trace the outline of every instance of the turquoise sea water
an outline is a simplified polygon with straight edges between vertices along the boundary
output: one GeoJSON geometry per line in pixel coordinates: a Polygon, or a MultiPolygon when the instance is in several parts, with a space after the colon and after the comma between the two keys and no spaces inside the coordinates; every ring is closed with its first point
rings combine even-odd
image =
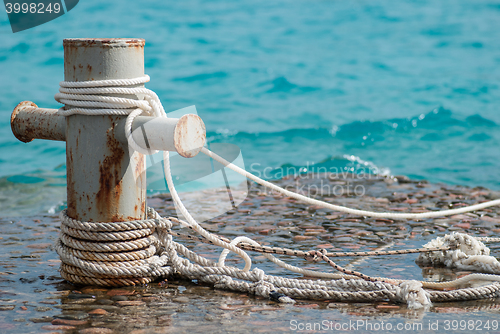
{"type": "Polygon", "coordinates": [[[407,1],[306,1],[227,1],[97,1],[85,0],[67,14],[49,23],[20,33],[12,34],[5,12],[0,18],[0,90],[0,201],[3,213],[14,213],[7,208],[25,207],[23,213],[37,213],[59,204],[64,197],[65,143],[41,141],[24,144],[13,138],[9,124],[11,111],[20,101],[30,100],[43,107],[54,108],[60,106],[52,99],[63,76],[63,37],[137,37],[146,39],[146,72],[153,78],[147,87],[156,91],[168,112],[194,104],[206,124],[209,142],[228,142],[240,146],[248,170],[261,175],[267,168],[324,166],[330,168],[353,168],[367,166],[395,175],[403,174],[432,181],[500,189],[500,112],[500,2],[479,0],[407,1]]]}

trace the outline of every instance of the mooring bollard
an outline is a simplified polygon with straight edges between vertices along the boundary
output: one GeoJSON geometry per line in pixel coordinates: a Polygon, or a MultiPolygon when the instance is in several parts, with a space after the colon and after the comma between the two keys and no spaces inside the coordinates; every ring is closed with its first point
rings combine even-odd
{"type": "MultiPolygon", "coordinates": [[[[101,115],[72,115],[66,117],[58,114],[56,109],[44,109],[29,101],[23,101],[15,108],[11,117],[11,125],[13,133],[20,141],[28,142],[34,139],[41,139],[66,141],[67,196],[68,216],[74,219],[91,222],[119,222],[144,219],[146,214],[146,187],[145,158],[143,154],[129,149],[124,129],[127,116],[101,115]]],[[[64,39],[64,80],[76,82],[115,79],[131,79],[144,76],[144,39],[64,39]]],[[[203,147],[206,137],[205,127],[202,120],[196,115],[185,115],[179,119],[172,119],[161,117],[140,116],[135,119],[132,128],[132,135],[136,143],[144,149],[176,151],[183,157],[194,157],[203,147]]],[[[139,100],[140,96],[122,94],[121,97],[139,100]]]]}

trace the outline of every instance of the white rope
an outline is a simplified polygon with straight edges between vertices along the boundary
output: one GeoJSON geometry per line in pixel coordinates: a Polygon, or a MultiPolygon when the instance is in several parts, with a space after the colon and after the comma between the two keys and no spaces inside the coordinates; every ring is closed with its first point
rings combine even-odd
{"type": "MultiPolygon", "coordinates": [[[[246,250],[250,250],[262,253],[267,258],[274,263],[283,268],[303,275],[309,277],[336,279],[357,279],[358,276],[353,275],[325,272],[320,272],[312,270],[308,270],[290,265],[280,260],[271,254],[263,252],[260,244],[254,240],[244,236],[232,239],[231,243],[237,244],[246,242],[255,247],[250,249],[245,247],[246,250]]],[[[471,285],[478,286],[487,282],[500,282],[500,271],[497,275],[473,273],[459,278],[452,281],[442,282],[438,282],[420,281],[423,287],[432,289],[455,288],[471,285]]],[[[454,232],[450,235],[445,236],[445,238],[454,238],[459,241],[452,244],[448,244],[443,248],[462,247],[460,243],[469,238],[478,241],[484,240],[494,242],[499,238],[487,238],[483,237],[479,238],[471,237],[467,235],[454,232]]],[[[427,253],[434,252],[432,258],[437,257],[441,257],[439,247],[432,246],[435,242],[439,243],[440,237],[423,246],[425,247],[421,249],[436,249],[431,251],[421,252],[419,253],[427,253]]],[[[168,233],[172,235],[186,238],[189,240],[197,240],[206,243],[212,243],[203,238],[196,238],[190,235],[186,235],[168,230],[168,233]]],[[[288,250],[288,255],[300,257],[304,257],[308,252],[288,250]]],[[[224,250],[219,257],[218,265],[224,265],[224,261],[229,251],[224,250]]],[[[417,258],[416,262],[425,265],[434,265],[433,261],[425,263],[417,258]]],[[[394,279],[390,279],[391,282],[398,283],[404,282],[407,280],[394,279]]],[[[389,279],[382,277],[372,277],[378,281],[386,281],[389,279]]],[[[368,258],[373,255],[369,251],[362,259],[368,258]]],[[[445,261],[436,261],[437,266],[442,266],[445,261]]],[[[177,218],[169,218],[173,222],[181,223],[177,218]]],[[[481,271],[484,269],[479,266],[472,270],[481,271]]],[[[397,255],[410,254],[403,251],[397,255]]],[[[444,257],[451,257],[450,252],[444,257]]],[[[279,254],[287,255],[284,253],[274,253],[279,254]]],[[[486,249],[489,254],[489,248],[486,249]]],[[[489,259],[488,262],[493,260],[489,259]]]]}
{"type": "Polygon", "coordinates": [[[150,77],[148,75],[144,75],[144,76],[136,78],[130,79],[116,79],[102,80],[80,81],[82,82],[64,81],[60,82],[60,86],[66,88],[78,88],[95,87],[118,86],[125,86],[138,85],[143,84],[150,81],[150,77]]]}
{"type": "Polygon", "coordinates": [[[137,144],[133,138],[132,133],[132,125],[134,120],[137,116],[145,114],[149,116],[162,117],[166,117],[163,107],[156,93],[148,89],[141,87],[131,87],[125,88],[120,86],[131,86],[142,85],[151,79],[146,75],[140,78],[130,79],[100,80],[93,81],[73,82],[64,81],[60,83],[59,93],[54,96],[55,100],[66,105],[64,108],[60,108],[58,112],[60,115],[69,116],[77,114],[94,116],[99,115],[128,115],[125,127],[125,131],[128,142],[131,148],[143,154],[153,154],[159,151],[144,149],[137,144]],[[135,95],[137,99],[121,97],[107,96],[101,94],[118,94],[135,95]]]}
{"type": "Polygon", "coordinates": [[[496,274],[500,274],[500,262],[494,257],[490,256],[490,250],[480,241],[473,237],[466,234],[453,232],[452,234],[436,238],[423,247],[433,247],[440,246],[451,247],[451,250],[434,252],[430,252],[427,254],[421,253],[416,261],[423,265],[444,266],[451,268],[457,268],[463,270],[469,270],[496,274]]]}
{"type": "Polygon", "coordinates": [[[419,213],[404,213],[382,212],[376,212],[354,209],[328,203],[305,196],[282,188],[276,185],[262,179],[231,163],[203,146],[201,152],[212,158],[227,167],[245,177],[261,185],[274,190],[286,196],[291,197],[309,204],[318,206],[329,209],[334,211],[338,211],[356,215],[379,218],[400,219],[419,219],[440,217],[447,216],[474,211],[486,208],[488,207],[500,205],[500,199],[490,201],[457,209],[438,211],[419,213]]]}
{"type": "MultiPolygon", "coordinates": [[[[358,277],[351,275],[340,274],[338,273],[321,272],[300,268],[286,263],[277,258],[271,254],[264,253],[263,255],[269,260],[279,266],[285,269],[293,272],[298,273],[307,277],[312,277],[334,279],[346,278],[347,279],[357,279],[358,277]]],[[[239,242],[245,241],[255,246],[261,246],[258,242],[245,236],[239,236],[234,239],[229,243],[236,246],[239,242]]],[[[221,254],[218,261],[218,266],[222,267],[225,266],[225,260],[230,251],[228,249],[224,249],[221,254]]]]}
{"type": "MultiPolygon", "coordinates": [[[[169,152],[164,152],[164,167],[165,177],[173,200],[179,212],[185,217],[186,221],[176,220],[181,224],[195,231],[211,243],[224,248],[217,263],[203,257],[175,242],[169,232],[172,223],[149,208],[147,220],[118,223],[98,223],[82,222],[69,218],[64,210],[61,214],[62,225],[61,236],[56,245],[56,250],[63,263],[61,273],[65,279],[77,283],[111,285],[127,285],[147,283],[156,278],[168,276],[177,273],[184,277],[210,283],[215,287],[248,292],[282,302],[294,302],[290,297],[313,299],[334,299],[348,301],[369,301],[385,299],[407,303],[409,308],[428,308],[432,301],[465,300],[494,297],[500,290],[500,277],[495,275],[473,274],[455,281],[439,283],[383,279],[360,279],[356,276],[313,271],[292,266],[266,253],[265,257],[281,267],[308,276],[331,279],[326,281],[320,280],[300,280],[267,275],[258,268],[251,269],[252,262],[248,254],[236,246],[242,241],[258,246],[256,241],[243,236],[228,242],[202,228],[190,214],[179,197],[173,182],[170,167],[169,152]],[[434,284],[439,288],[444,283],[452,287],[469,282],[474,279],[491,283],[485,286],[449,291],[424,291],[424,285],[434,284]],[[243,270],[225,265],[225,260],[229,252],[234,252],[246,261],[243,270]]],[[[167,117],[158,97],[153,91],[140,87],[120,87],[140,85],[150,80],[148,76],[134,79],[75,82],[60,82],[60,93],[56,94],[56,100],[67,105],[58,112],[65,116],[77,114],[90,115],[128,115],[126,122],[126,134],[131,148],[147,154],[132,140],[131,129],[134,118],[142,114],[159,117],[167,117]],[[137,99],[107,96],[101,94],[137,95],[137,99]]],[[[413,219],[437,217],[471,211],[500,204],[500,199],[460,209],[415,214],[381,213],[352,209],[323,202],[286,190],[259,178],[234,165],[204,147],[201,151],[227,167],[262,185],[294,198],[330,209],[359,215],[399,219],[413,219]]],[[[489,250],[480,242],[471,237],[453,234],[442,242],[456,247],[453,251],[426,253],[429,262],[465,266],[470,269],[498,273],[498,266],[489,258],[489,250]],[[477,250],[473,254],[463,251],[472,247],[477,250]]],[[[325,253],[315,252],[327,260],[325,253]]]]}
{"type": "Polygon", "coordinates": [[[181,213],[185,218],[189,224],[188,226],[192,228],[202,236],[206,238],[214,244],[220,246],[229,250],[235,253],[244,259],[245,263],[244,271],[249,271],[251,267],[251,259],[246,252],[237,247],[233,244],[224,242],[201,227],[191,215],[185,207],[180,198],[175,188],[172,177],[170,167],[169,152],[164,150],[163,154],[164,158],[164,170],[167,183],[171,195],[176,207],[181,213]]]}

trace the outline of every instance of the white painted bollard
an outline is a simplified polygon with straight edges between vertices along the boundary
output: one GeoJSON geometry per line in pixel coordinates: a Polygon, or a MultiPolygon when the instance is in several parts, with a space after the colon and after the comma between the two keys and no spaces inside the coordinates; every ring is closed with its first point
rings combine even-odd
{"type": "MultiPolygon", "coordinates": [[[[14,110],[11,119],[11,125],[14,135],[24,143],[35,139],[66,140],[67,193],[68,215],[72,218],[83,221],[106,222],[115,222],[144,219],[146,208],[146,189],[145,158],[143,154],[129,149],[124,130],[126,116],[101,116],[73,115],[66,117],[57,114],[57,110],[39,108],[32,102],[26,101],[20,103],[14,110]]],[[[131,79],[144,76],[144,39],[65,39],[64,44],[64,57],[65,81],[82,81],[114,79],[131,79]]],[[[132,126],[132,135],[137,144],[145,149],[177,151],[183,157],[193,157],[199,152],[205,143],[206,136],[204,123],[197,115],[185,115],[179,119],[157,118],[142,116],[136,118],[132,126]]],[[[134,95],[119,95],[133,99],[139,99],[134,95]]]]}

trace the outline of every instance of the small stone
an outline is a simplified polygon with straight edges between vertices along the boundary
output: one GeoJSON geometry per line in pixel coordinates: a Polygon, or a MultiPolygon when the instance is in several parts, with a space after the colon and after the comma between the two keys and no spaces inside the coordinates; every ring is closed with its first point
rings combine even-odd
{"type": "Polygon", "coordinates": [[[104,310],[108,312],[116,312],[121,309],[120,308],[119,306],[111,305],[92,305],[94,306],[104,310]]]}
{"type": "Polygon", "coordinates": [[[173,298],[173,301],[179,303],[187,303],[191,300],[187,297],[181,297],[183,296],[179,297],[173,298]]]}
{"type": "Polygon", "coordinates": [[[145,334],[152,333],[150,332],[145,329],[136,329],[138,330],[134,330],[130,332],[128,333],[130,334],[145,334]]]}
{"type": "Polygon", "coordinates": [[[115,303],[112,300],[108,299],[98,299],[97,301],[96,299],[96,304],[103,305],[111,305],[115,303]]]}
{"type": "Polygon", "coordinates": [[[232,311],[237,310],[254,307],[256,305],[233,305],[221,304],[223,305],[219,306],[219,309],[223,310],[227,310],[232,311]]]}
{"type": "Polygon", "coordinates": [[[43,316],[45,317],[36,318],[32,318],[28,319],[32,322],[37,323],[52,322],[54,318],[49,316],[43,316]]]}
{"type": "Polygon", "coordinates": [[[158,319],[158,324],[163,325],[170,325],[172,321],[171,316],[172,315],[163,315],[165,316],[160,316],[158,319]]]}
{"type": "Polygon", "coordinates": [[[77,327],[74,326],[60,325],[45,325],[41,327],[41,329],[46,330],[58,331],[59,330],[73,330],[77,327]]]}
{"type": "Polygon", "coordinates": [[[258,211],[253,211],[249,214],[254,217],[261,216],[268,216],[272,214],[264,210],[256,210],[258,211]]]}
{"type": "Polygon", "coordinates": [[[127,301],[128,299],[128,297],[121,295],[118,295],[111,297],[111,300],[116,301],[127,301]]]}
{"type": "Polygon", "coordinates": [[[90,294],[85,294],[76,293],[72,294],[69,294],[67,297],[67,298],[72,299],[84,299],[95,298],[95,296],[90,294]]]}
{"type": "Polygon", "coordinates": [[[304,305],[295,305],[296,307],[305,308],[317,308],[320,306],[317,304],[306,304],[304,305]]]}
{"type": "Polygon", "coordinates": [[[271,225],[260,225],[256,226],[246,226],[242,229],[246,232],[249,233],[253,233],[258,232],[262,230],[271,229],[275,229],[275,226],[271,225]]]}
{"type": "Polygon", "coordinates": [[[436,312],[439,313],[466,313],[469,312],[465,309],[457,307],[435,307],[436,312]]]}
{"type": "Polygon", "coordinates": [[[20,309],[24,311],[28,310],[29,309],[25,306],[21,306],[20,309]]]}
{"type": "Polygon", "coordinates": [[[310,228],[305,230],[306,234],[308,232],[326,232],[326,230],[322,227],[320,228],[310,228]]]}
{"type": "Polygon", "coordinates": [[[325,231],[315,231],[313,232],[306,232],[305,231],[304,236],[317,236],[323,233],[325,231]]]}
{"type": "Polygon", "coordinates": [[[458,214],[456,215],[450,216],[449,218],[453,220],[471,220],[471,217],[463,214],[458,214]]]}
{"type": "Polygon", "coordinates": [[[308,240],[315,239],[315,238],[311,236],[307,236],[297,235],[293,237],[292,240],[297,242],[298,241],[303,241],[308,240]]]}
{"type": "Polygon", "coordinates": [[[354,231],[353,235],[358,236],[367,236],[373,234],[373,232],[364,230],[359,230],[355,232],[354,231]]]}
{"type": "Polygon", "coordinates": [[[115,332],[111,329],[107,328],[101,328],[95,327],[93,328],[88,328],[82,329],[77,332],[80,334],[110,334],[115,332]]]}
{"type": "Polygon", "coordinates": [[[24,322],[27,320],[24,318],[15,318],[17,319],[13,319],[13,321],[18,322],[24,322]]]}
{"type": "Polygon", "coordinates": [[[106,310],[99,308],[88,312],[88,314],[97,315],[104,315],[108,313],[106,310]]]}
{"type": "Polygon", "coordinates": [[[107,289],[93,286],[89,286],[82,289],[81,290],[82,293],[87,294],[93,295],[98,294],[99,294],[110,291],[107,289]]]}
{"type": "Polygon", "coordinates": [[[456,224],[455,224],[452,226],[457,227],[464,229],[469,229],[471,226],[472,225],[468,222],[464,222],[456,224]]]}
{"type": "Polygon", "coordinates": [[[26,245],[27,248],[40,249],[44,249],[49,247],[53,244],[49,243],[40,243],[38,244],[34,244],[26,245]]]}
{"type": "Polygon", "coordinates": [[[115,289],[111,289],[113,290],[109,290],[107,293],[108,296],[125,296],[134,295],[135,293],[135,291],[133,290],[115,289]]]}
{"type": "Polygon", "coordinates": [[[480,217],[480,220],[491,222],[496,224],[500,225],[500,220],[499,218],[495,218],[487,216],[484,216],[480,217]]]}
{"type": "Polygon", "coordinates": [[[66,304],[92,304],[96,301],[95,300],[94,298],[84,298],[82,299],[68,299],[70,300],[66,301],[66,304]]]}
{"type": "Polygon", "coordinates": [[[59,303],[56,301],[40,301],[41,304],[55,305],[59,303]]]}
{"type": "MultiPolygon", "coordinates": [[[[59,296],[66,296],[70,294],[72,292],[68,290],[64,290],[62,291],[49,291],[49,294],[51,294],[59,296]]],[[[60,278],[59,276],[58,278],[54,278],[56,279],[60,278]]],[[[61,261],[59,260],[58,260],[59,262],[61,261]]],[[[47,260],[50,261],[52,260],[47,260]]]]}
{"type": "Polygon", "coordinates": [[[79,326],[84,325],[88,323],[88,320],[73,320],[56,318],[51,321],[52,325],[60,325],[79,326]]]}
{"type": "Polygon", "coordinates": [[[269,311],[273,311],[282,310],[282,308],[280,307],[255,307],[257,308],[252,308],[251,307],[250,312],[256,312],[269,311]]]}
{"type": "Polygon", "coordinates": [[[74,320],[82,320],[88,318],[88,314],[85,312],[74,312],[67,314],[62,314],[55,317],[61,319],[74,320]]]}
{"type": "Polygon", "coordinates": [[[333,308],[346,307],[351,306],[347,303],[329,303],[327,306],[327,308],[333,308]]]}
{"type": "Polygon", "coordinates": [[[52,310],[52,308],[50,307],[37,307],[35,310],[35,311],[40,312],[46,312],[52,310]]]}
{"type": "Polygon", "coordinates": [[[324,230],[324,227],[320,226],[312,225],[302,225],[298,228],[305,230],[307,232],[309,232],[317,230],[324,230]]]}
{"type": "Polygon", "coordinates": [[[379,309],[398,309],[401,307],[397,305],[377,305],[376,308],[379,309]]]}
{"type": "Polygon", "coordinates": [[[342,242],[350,242],[354,241],[354,239],[350,237],[334,237],[335,241],[342,242]]]}
{"type": "Polygon", "coordinates": [[[0,305],[0,311],[4,311],[13,310],[15,307],[15,305],[0,305]]]}
{"type": "Polygon", "coordinates": [[[133,301],[117,301],[116,304],[120,306],[141,306],[145,305],[145,302],[137,300],[133,301]]]}

